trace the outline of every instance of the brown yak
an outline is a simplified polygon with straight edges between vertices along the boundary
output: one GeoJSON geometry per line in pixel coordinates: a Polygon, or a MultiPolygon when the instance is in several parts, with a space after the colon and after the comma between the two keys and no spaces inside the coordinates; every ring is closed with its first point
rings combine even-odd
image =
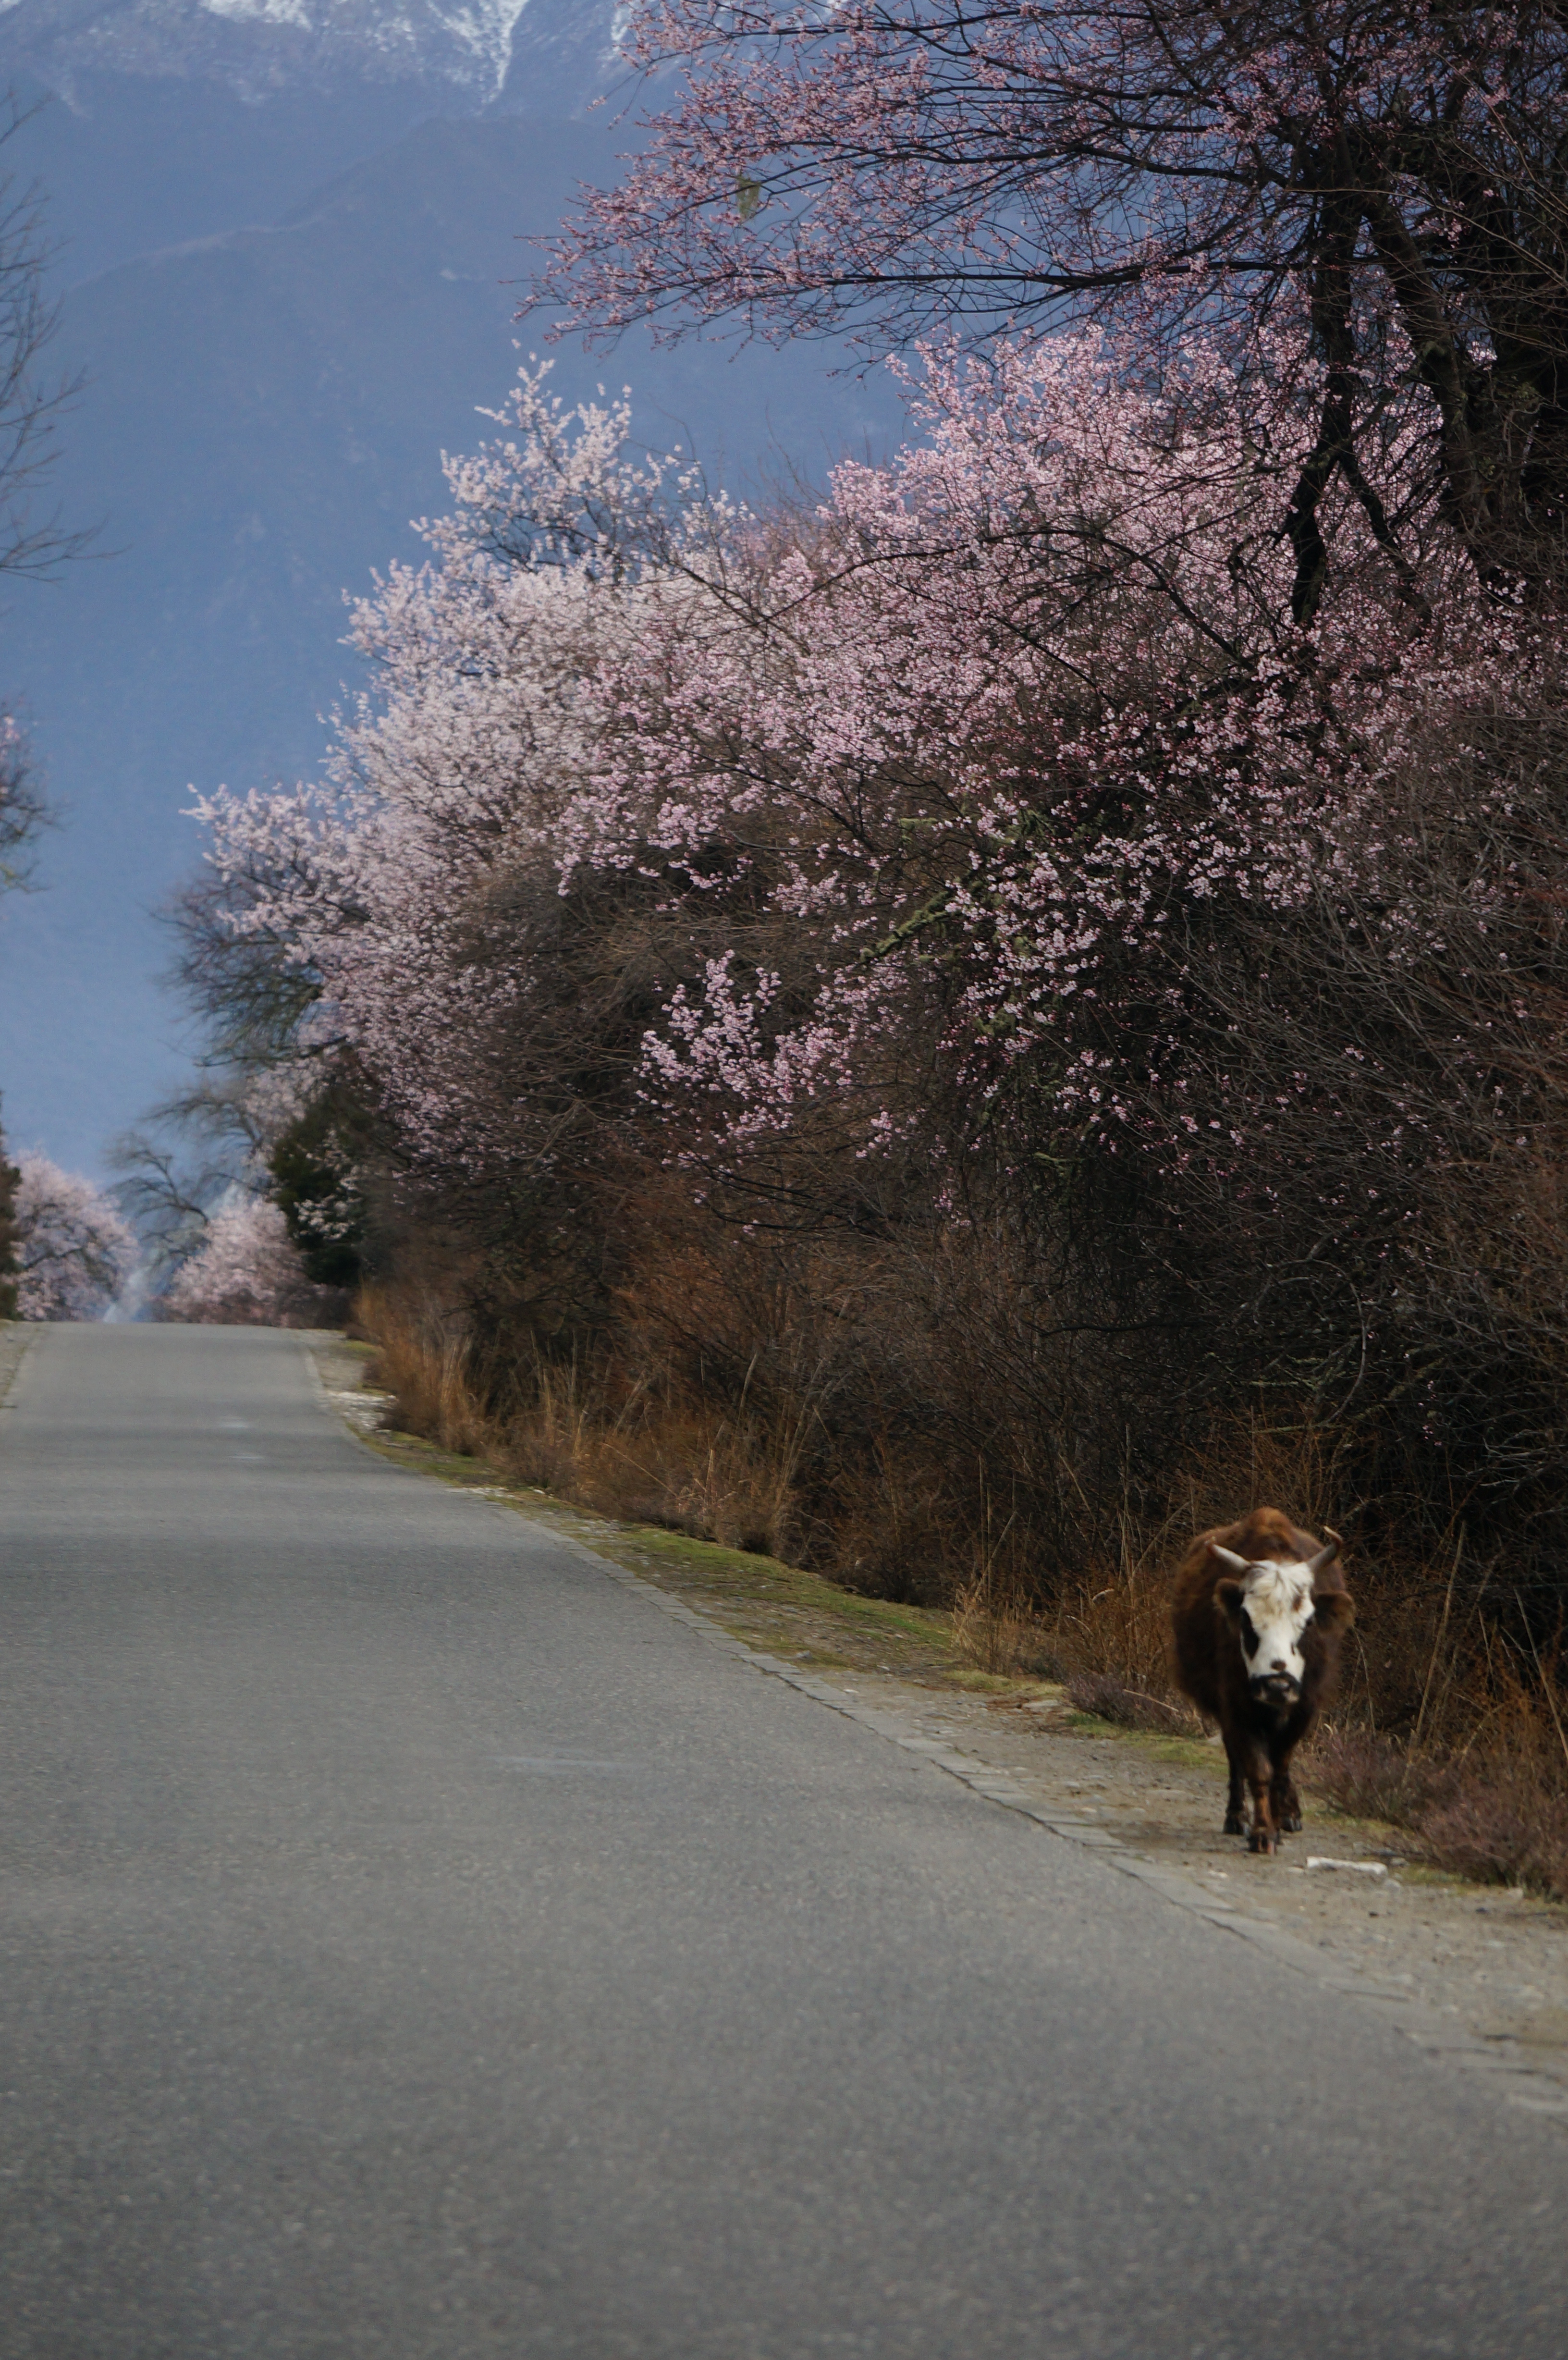
{"type": "Polygon", "coordinates": [[[1225,1833],[1248,1832],[1249,1850],[1273,1853],[1281,1832],[1300,1830],[1301,1803],[1289,1768],[1292,1754],[1314,1724],[1335,1678],[1343,1633],[1355,1618],[1339,1564],[1340,1538],[1330,1530],[1326,1544],[1294,1526],[1280,1511],[1264,1506],[1232,1525],[1201,1534],[1176,1573],[1171,1597],[1176,1673],[1182,1690],[1220,1727],[1230,1768],[1225,1833]],[[1249,1832],[1243,1821],[1243,1781],[1251,1791],[1254,1816],[1249,1832]]]}

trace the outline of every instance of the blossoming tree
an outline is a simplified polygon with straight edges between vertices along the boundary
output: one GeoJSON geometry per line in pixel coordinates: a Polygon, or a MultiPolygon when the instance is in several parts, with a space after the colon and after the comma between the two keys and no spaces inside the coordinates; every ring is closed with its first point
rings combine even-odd
{"type": "Polygon", "coordinates": [[[630,16],[625,49],[657,96],[648,137],[618,189],[593,194],[559,244],[539,291],[578,326],[735,322],[772,337],[856,327],[875,350],[951,328],[979,339],[1092,311],[1136,322],[1153,367],[1195,331],[1216,337],[1242,376],[1266,371],[1260,330],[1286,328],[1297,360],[1318,374],[1278,517],[1292,546],[1298,617],[1321,596],[1329,555],[1321,507],[1335,486],[1350,494],[1391,556],[1411,562],[1405,516],[1440,481],[1444,516],[1486,577],[1553,570],[1568,471],[1568,289],[1563,233],[1568,218],[1568,35],[1551,6],[1304,7],[1299,0],[1143,0],[1130,8],[1096,0],[1019,0],[977,11],[957,0],[858,0],[849,7],[779,6],[746,0],[653,0],[630,16]],[[1421,426],[1394,464],[1383,432],[1391,416],[1421,426]]]}
{"type": "Polygon", "coordinates": [[[112,1201],[87,1179],[65,1171],[39,1153],[20,1156],[14,1207],[18,1317],[33,1321],[74,1321],[99,1319],[128,1280],[137,1257],[135,1238],[112,1201]]]}
{"type": "Polygon", "coordinates": [[[985,370],[932,352],[913,405],[921,435],[887,466],[842,465],[822,505],[785,530],[695,494],[663,512],[655,476],[626,456],[625,412],[561,419],[526,374],[510,420],[517,438],[452,469],[457,514],[432,530],[433,566],[392,575],[355,627],[384,672],[381,697],[351,716],[324,787],[204,803],[230,936],[310,978],[296,1048],[352,1052],[409,1152],[467,1167],[515,1142],[523,1042],[546,1036],[559,1013],[560,910],[575,897],[636,903],[658,934],[659,975],[645,978],[640,1091],[712,1115],[735,1153],[824,1104],[842,1120],[864,1076],[879,1097],[858,1144],[888,1131],[882,1047],[910,1024],[940,1053],[978,1124],[1015,1085],[1030,1090],[1048,1127],[1142,1123],[1203,978],[1195,946],[1233,908],[1303,908],[1322,871],[1377,861],[1367,809],[1433,705],[1531,693],[1535,627],[1487,609],[1431,511],[1420,608],[1353,496],[1328,504],[1345,592],[1308,630],[1290,619],[1291,558],[1276,533],[1273,493],[1291,464],[1269,402],[1244,411],[1221,353],[1199,346],[1157,392],[1136,389],[1113,339],[1086,332],[998,352],[985,370]]]}
{"type": "Polygon", "coordinates": [[[210,1216],[201,1243],[182,1264],[157,1306],[159,1317],[180,1323],[293,1327],[319,1324],[327,1297],[309,1282],[280,1209],[267,1200],[236,1194],[210,1216]]]}
{"type": "Polygon", "coordinates": [[[20,1179],[19,1170],[8,1161],[4,1135],[0,1131],[0,1318],[10,1318],[16,1316],[16,1304],[15,1244],[16,1240],[15,1207],[16,1188],[20,1179]]]}

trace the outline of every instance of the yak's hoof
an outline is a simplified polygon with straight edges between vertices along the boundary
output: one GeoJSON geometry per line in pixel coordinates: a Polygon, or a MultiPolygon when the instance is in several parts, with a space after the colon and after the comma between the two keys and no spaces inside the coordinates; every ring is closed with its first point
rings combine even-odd
{"type": "Polygon", "coordinates": [[[1257,1854],[1272,1855],[1279,1851],[1278,1837],[1269,1830],[1254,1829],[1248,1838],[1248,1850],[1257,1854]]]}
{"type": "Polygon", "coordinates": [[[1241,1835],[1247,1831],[1244,1820],[1240,1813],[1236,1810],[1227,1813],[1224,1821],[1222,1832],[1226,1835],[1241,1835]]]}
{"type": "Polygon", "coordinates": [[[1281,1817],[1279,1822],[1280,1832],[1295,1833],[1301,1831],[1303,1824],[1302,1819],[1299,1813],[1289,1813],[1281,1817]]]}

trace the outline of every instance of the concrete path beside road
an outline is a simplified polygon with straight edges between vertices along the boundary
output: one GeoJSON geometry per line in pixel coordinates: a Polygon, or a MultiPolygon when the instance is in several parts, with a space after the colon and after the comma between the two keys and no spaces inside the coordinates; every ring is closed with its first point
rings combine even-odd
{"type": "Polygon", "coordinates": [[[298,1337],[234,1329],[52,1328],[30,1350],[0,1434],[0,1737],[6,1781],[0,1916],[0,2355],[11,2360],[1558,2360],[1568,2344],[1568,2134],[1487,2081],[1440,2073],[1390,2027],[691,1633],[556,1536],[490,1503],[387,1468],[347,1438],[319,1404],[298,1337]]]}

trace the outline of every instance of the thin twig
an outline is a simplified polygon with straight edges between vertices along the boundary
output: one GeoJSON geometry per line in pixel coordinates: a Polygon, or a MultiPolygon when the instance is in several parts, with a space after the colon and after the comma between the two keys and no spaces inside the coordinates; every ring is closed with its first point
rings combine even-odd
{"type": "Polygon", "coordinates": [[[1464,1535],[1462,1529],[1457,1541],[1445,1594],[1443,1612],[1429,1661],[1421,1706],[1412,1740],[1412,1746],[1420,1746],[1433,1673],[1448,1624],[1454,1587],[1462,1554],[1464,1535]]]}
{"type": "MultiPolygon", "coordinates": [[[[1542,1690],[1566,1760],[1568,1760],[1568,1734],[1565,1731],[1557,1703],[1554,1681],[1548,1679],[1532,1631],[1526,1619],[1525,1629],[1542,1690]]],[[[1519,1594],[1516,1589],[1516,1601],[1519,1605],[1521,1619],[1524,1619],[1524,1611],[1519,1594]]]]}

